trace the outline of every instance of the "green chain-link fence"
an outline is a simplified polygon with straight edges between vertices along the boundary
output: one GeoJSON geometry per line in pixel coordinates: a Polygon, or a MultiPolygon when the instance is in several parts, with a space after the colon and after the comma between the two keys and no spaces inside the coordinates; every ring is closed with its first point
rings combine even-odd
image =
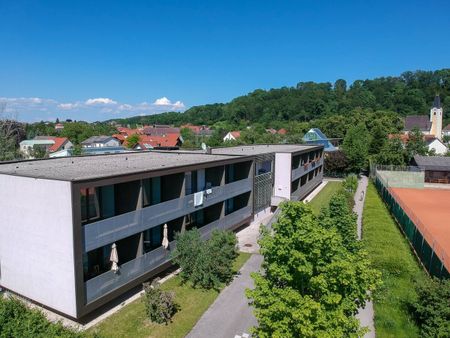
{"type": "MultiPolygon", "coordinates": [[[[431,246],[424,236],[426,230],[424,226],[418,226],[420,221],[416,220],[414,223],[393,195],[382,176],[377,173],[375,177],[375,185],[380,195],[393,215],[405,235],[408,239],[416,254],[424,266],[431,275],[440,278],[449,278],[450,276],[449,272],[443,263],[448,254],[438,246],[435,241],[431,246]]],[[[425,235],[428,239],[433,238],[429,234],[425,235]]]]}

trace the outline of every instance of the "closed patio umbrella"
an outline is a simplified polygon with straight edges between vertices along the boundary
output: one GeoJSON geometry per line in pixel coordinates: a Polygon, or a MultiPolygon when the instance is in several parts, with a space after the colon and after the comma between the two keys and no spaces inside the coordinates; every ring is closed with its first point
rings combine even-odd
{"type": "Polygon", "coordinates": [[[162,246],[166,249],[167,249],[169,245],[168,234],[168,228],[167,224],[165,224],[163,230],[163,235],[162,246]]]}
{"type": "Polygon", "coordinates": [[[119,261],[118,256],[117,247],[115,243],[113,243],[111,248],[110,261],[111,263],[112,261],[111,270],[117,273],[119,269],[118,263],[119,261]]]}

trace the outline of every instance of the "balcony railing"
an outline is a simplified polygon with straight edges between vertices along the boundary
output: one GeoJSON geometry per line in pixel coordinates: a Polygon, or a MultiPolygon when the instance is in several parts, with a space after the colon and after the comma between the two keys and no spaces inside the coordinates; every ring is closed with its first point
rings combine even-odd
{"type": "Polygon", "coordinates": [[[252,178],[247,178],[221,186],[213,187],[211,194],[206,195],[203,205],[198,207],[194,207],[194,194],[189,195],[143,208],[132,212],[98,221],[98,222],[87,224],[83,227],[84,235],[84,251],[87,252],[99,247],[106,245],[156,226],[163,224],[180,217],[198,210],[252,190],[252,178]]]}
{"type": "MultiPolygon", "coordinates": [[[[86,289],[86,303],[89,303],[127,284],[166,263],[170,260],[170,252],[176,247],[176,242],[172,241],[169,245],[170,251],[160,247],[120,266],[120,271],[116,274],[111,270],[89,280],[85,283],[86,289]]],[[[208,238],[214,229],[228,229],[239,223],[252,215],[252,206],[247,206],[232,213],[218,220],[206,225],[200,229],[203,238],[208,238]]]]}
{"type": "Polygon", "coordinates": [[[318,161],[310,162],[306,165],[301,165],[296,169],[292,170],[292,181],[293,181],[299,178],[305,174],[308,173],[318,167],[323,164],[323,158],[320,158],[318,161]]]}
{"type": "Polygon", "coordinates": [[[291,200],[296,201],[303,199],[305,196],[311,192],[313,188],[320,184],[322,182],[323,176],[322,172],[309,181],[304,185],[300,187],[295,191],[291,193],[291,200]]]}

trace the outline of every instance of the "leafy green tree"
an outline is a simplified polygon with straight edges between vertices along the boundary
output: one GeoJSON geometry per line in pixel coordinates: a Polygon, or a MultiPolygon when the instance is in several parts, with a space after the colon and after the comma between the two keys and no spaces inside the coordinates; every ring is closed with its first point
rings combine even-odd
{"type": "Polygon", "coordinates": [[[348,167],[351,172],[359,172],[366,169],[368,165],[369,146],[370,142],[370,136],[364,124],[360,123],[359,125],[353,126],[349,128],[345,137],[343,141],[342,148],[349,162],[349,166],[348,167]]]}
{"type": "Polygon", "coordinates": [[[176,249],[172,252],[173,261],[180,266],[181,270],[180,276],[185,281],[191,281],[194,286],[199,286],[206,289],[212,288],[217,289],[224,283],[229,282],[234,273],[232,268],[233,262],[237,255],[236,248],[237,241],[235,234],[229,231],[217,230],[213,231],[209,240],[202,241],[200,231],[195,228],[191,230],[176,234],[177,245],[176,249]]]}
{"type": "Polygon", "coordinates": [[[48,156],[48,154],[46,148],[43,146],[35,144],[30,152],[30,154],[33,158],[38,159],[42,159],[48,156]]]}
{"type": "Polygon", "coordinates": [[[325,175],[333,177],[336,176],[343,176],[348,170],[349,165],[349,161],[347,157],[343,151],[337,150],[338,151],[331,152],[325,155],[324,160],[325,175]]]}
{"type": "Polygon", "coordinates": [[[409,163],[410,160],[416,155],[427,155],[428,151],[422,132],[417,128],[414,128],[408,135],[408,141],[406,146],[407,162],[409,163]]]}
{"type": "Polygon", "coordinates": [[[370,132],[371,136],[370,140],[371,140],[369,148],[369,154],[372,155],[380,153],[381,150],[386,142],[387,142],[388,136],[387,132],[384,126],[379,122],[377,122],[370,132]]]}
{"type": "Polygon", "coordinates": [[[258,323],[253,332],[259,337],[361,337],[366,330],[360,328],[359,323],[355,316],[359,307],[364,305],[370,294],[379,283],[379,273],[371,268],[365,252],[358,250],[352,253],[344,247],[341,235],[333,228],[328,229],[322,226],[312,212],[309,206],[302,203],[289,202],[282,205],[282,212],[278,220],[273,226],[273,233],[265,230],[260,241],[261,252],[264,257],[263,267],[264,273],[252,273],[256,288],[247,291],[247,295],[251,300],[258,323]]]}
{"type": "Polygon", "coordinates": [[[126,147],[131,149],[138,144],[140,140],[140,136],[138,134],[134,134],[127,137],[126,142],[126,147]]]}
{"type": "Polygon", "coordinates": [[[351,211],[350,205],[353,205],[353,196],[356,189],[353,190],[352,184],[349,184],[351,191],[341,191],[333,195],[327,208],[323,208],[319,217],[319,221],[326,229],[336,229],[342,238],[343,245],[350,251],[354,252],[355,250],[359,250],[360,247],[357,243],[357,215],[351,211]]]}
{"type": "Polygon", "coordinates": [[[388,140],[383,146],[380,151],[374,158],[376,164],[389,165],[398,165],[400,166],[405,165],[405,161],[406,153],[402,142],[399,137],[395,137],[388,140]]]}
{"type": "Polygon", "coordinates": [[[412,302],[411,307],[416,320],[420,326],[421,332],[421,337],[427,338],[438,337],[450,337],[450,280],[427,279],[415,284],[418,296],[417,300],[412,302]]]}

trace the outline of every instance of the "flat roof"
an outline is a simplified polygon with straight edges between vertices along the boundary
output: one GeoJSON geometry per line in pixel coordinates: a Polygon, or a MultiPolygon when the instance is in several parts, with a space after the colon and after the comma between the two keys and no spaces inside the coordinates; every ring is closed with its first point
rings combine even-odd
{"type": "Polygon", "coordinates": [[[422,169],[426,170],[445,171],[450,171],[450,157],[442,156],[424,156],[416,155],[415,157],[414,155],[414,160],[418,166],[422,169]]]}
{"type": "Polygon", "coordinates": [[[54,158],[39,160],[0,163],[0,174],[69,181],[79,181],[104,178],[150,171],[188,166],[236,159],[232,156],[170,151],[147,151],[145,152],[132,152],[115,154],[54,158]]]}
{"type": "Polygon", "coordinates": [[[212,154],[230,155],[247,155],[247,156],[264,154],[271,153],[295,153],[310,150],[323,148],[323,145],[318,145],[278,144],[266,144],[264,145],[248,145],[229,147],[212,148],[211,151],[212,154]]]}

